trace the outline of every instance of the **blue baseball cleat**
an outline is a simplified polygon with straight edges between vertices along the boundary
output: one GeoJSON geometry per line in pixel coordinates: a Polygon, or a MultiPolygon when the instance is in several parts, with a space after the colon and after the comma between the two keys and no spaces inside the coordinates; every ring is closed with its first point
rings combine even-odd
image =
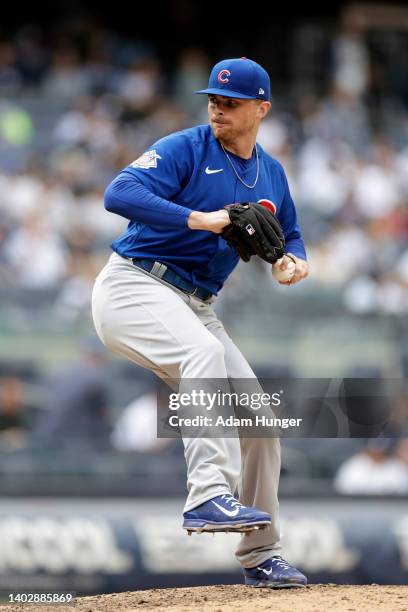
{"type": "Polygon", "coordinates": [[[258,566],[251,568],[243,568],[246,586],[265,588],[294,588],[305,587],[307,584],[307,578],[299,571],[288,563],[280,556],[274,556],[258,566]]]}
{"type": "Polygon", "coordinates": [[[183,528],[187,530],[189,535],[193,532],[243,532],[256,530],[265,528],[271,525],[271,516],[268,514],[253,507],[245,507],[230,494],[225,494],[217,496],[210,500],[191,510],[184,513],[184,519],[183,528]]]}

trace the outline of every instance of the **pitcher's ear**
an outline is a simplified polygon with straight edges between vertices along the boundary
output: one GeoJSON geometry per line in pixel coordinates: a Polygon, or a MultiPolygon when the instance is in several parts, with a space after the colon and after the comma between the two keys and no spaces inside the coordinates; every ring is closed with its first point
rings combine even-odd
{"type": "Polygon", "coordinates": [[[260,101],[259,109],[261,114],[261,117],[262,119],[266,117],[271,108],[271,103],[268,101],[260,101]]]}

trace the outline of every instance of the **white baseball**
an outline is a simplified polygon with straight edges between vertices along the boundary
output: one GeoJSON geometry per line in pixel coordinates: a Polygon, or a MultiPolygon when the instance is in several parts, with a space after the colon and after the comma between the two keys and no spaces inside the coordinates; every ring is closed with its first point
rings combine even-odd
{"type": "Polygon", "coordinates": [[[272,265],[272,274],[275,279],[280,282],[285,282],[290,280],[294,275],[296,266],[294,262],[290,261],[287,266],[286,269],[282,270],[279,267],[282,262],[281,258],[272,265]]]}

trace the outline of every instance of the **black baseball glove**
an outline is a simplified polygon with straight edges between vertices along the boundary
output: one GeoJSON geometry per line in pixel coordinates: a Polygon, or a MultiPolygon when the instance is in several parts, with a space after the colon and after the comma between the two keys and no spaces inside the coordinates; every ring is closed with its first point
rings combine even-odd
{"type": "Polygon", "coordinates": [[[280,223],[272,212],[261,204],[255,203],[246,203],[244,204],[231,204],[224,207],[228,212],[231,222],[232,223],[223,229],[222,235],[229,245],[236,250],[242,260],[248,262],[252,255],[257,255],[261,258],[270,263],[274,263],[284,255],[285,238],[280,223]]]}

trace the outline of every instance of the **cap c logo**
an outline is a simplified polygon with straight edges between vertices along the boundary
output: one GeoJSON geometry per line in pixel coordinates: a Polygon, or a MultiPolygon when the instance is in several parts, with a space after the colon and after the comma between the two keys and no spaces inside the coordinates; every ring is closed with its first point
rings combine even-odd
{"type": "Polygon", "coordinates": [[[231,75],[231,72],[229,70],[225,69],[224,69],[220,71],[217,77],[218,82],[223,83],[228,83],[230,79],[226,78],[231,75]]]}

